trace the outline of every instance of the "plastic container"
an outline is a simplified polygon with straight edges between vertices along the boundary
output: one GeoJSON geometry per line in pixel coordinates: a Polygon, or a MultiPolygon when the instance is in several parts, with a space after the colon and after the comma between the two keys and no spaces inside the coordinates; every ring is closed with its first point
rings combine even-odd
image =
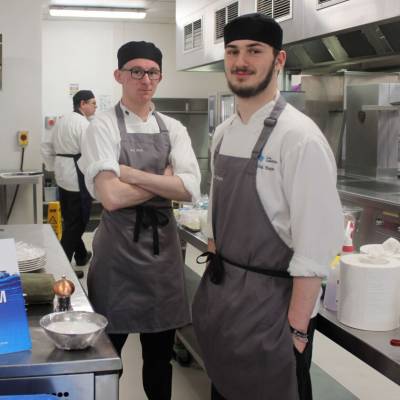
{"type": "MultiPolygon", "coordinates": [[[[332,311],[337,311],[338,307],[338,303],[340,291],[340,256],[337,256],[333,262],[331,268],[328,278],[325,293],[324,299],[323,303],[325,308],[332,311]]],[[[355,224],[353,220],[349,219],[346,223],[345,232],[345,237],[342,249],[341,255],[352,254],[354,251],[353,240],[353,236],[355,228],[355,224]]]]}
{"type": "Polygon", "coordinates": [[[331,311],[337,311],[338,298],[337,293],[338,295],[338,290],[340,271],[340,256],[337,256],[332,263],[330,271],[328,277],[325,292],[323,303],[325,308],[331,311]]]}

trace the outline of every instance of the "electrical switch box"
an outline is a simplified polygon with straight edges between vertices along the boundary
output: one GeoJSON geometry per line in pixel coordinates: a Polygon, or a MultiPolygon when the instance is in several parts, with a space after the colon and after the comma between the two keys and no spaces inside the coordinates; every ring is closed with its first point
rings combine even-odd
{"type": "Polygon", "coordinates": [[[17,138],[18,136],[18,142],[19,146],[24,147],[25,147],[28,145],[29,141],[29,132],[27,131],[18,131],[17,138]]]}

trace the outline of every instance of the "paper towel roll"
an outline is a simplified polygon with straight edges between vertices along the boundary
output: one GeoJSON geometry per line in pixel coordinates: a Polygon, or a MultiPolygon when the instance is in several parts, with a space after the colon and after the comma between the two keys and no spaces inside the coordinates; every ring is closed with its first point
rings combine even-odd
{"type": "Polygon", "coordinates": [[[339,298],[338,307],[338,320],[342,323],[351,327],[364,330],[383,331],[395,329],[400,326],[400,307],[399,303],[400,275],[400,260],[380,258],[372,258],[362,254],[349,254],[341,257],[339,298]]]}

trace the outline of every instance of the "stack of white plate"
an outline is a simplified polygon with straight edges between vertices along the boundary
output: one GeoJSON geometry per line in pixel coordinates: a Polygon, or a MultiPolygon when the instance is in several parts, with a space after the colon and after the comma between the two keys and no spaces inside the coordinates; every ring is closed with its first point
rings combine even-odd
{"type": "Polygon", "coordinates": [[[44,249],[28,244],[24,242],[16,242],[16,251],[18,263],[19,271],[22,272],[30,272],[42,269],[46,264],[46,254],[44,249]]]}

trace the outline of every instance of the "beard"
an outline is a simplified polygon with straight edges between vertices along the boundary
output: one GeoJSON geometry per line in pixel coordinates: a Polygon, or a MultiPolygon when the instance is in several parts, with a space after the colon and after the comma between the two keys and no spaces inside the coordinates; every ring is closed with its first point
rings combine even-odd
{"type": "MultiPolygon", "coordinates": [[[[272,79],[274,71],[275,59],[277,58],[274,58],[268,71],[265,77],[262,81],[257,84],[253,86],[245,87],[239,87],[234,84],[227,79],[228,86],[232,92],[232,93],[241,98],[248,98],[255,97],[266,89],[269,85],[272,79]]],[[[245,67],[243,68],[237,68],[231,71],[234,73],[236,71],[248,72],[250,70],[245,67]]]]}

